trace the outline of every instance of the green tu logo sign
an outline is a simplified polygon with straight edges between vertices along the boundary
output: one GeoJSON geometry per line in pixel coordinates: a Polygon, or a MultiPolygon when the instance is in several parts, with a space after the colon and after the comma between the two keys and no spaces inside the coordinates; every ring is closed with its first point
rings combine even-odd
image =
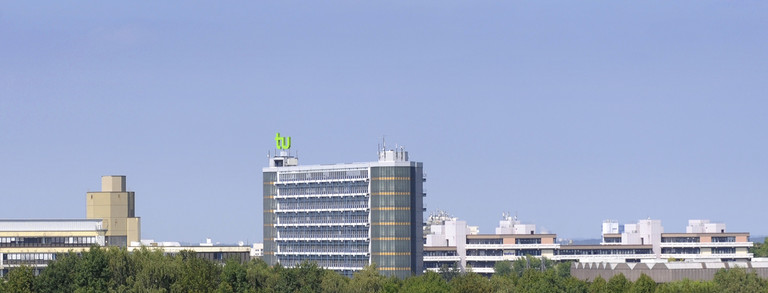
{"type": "Polygon", "coordinates": [[[291,143],[291,137],[282,137],[281,138],[280,133],[276,133],[275,140],[277,149],[290,149],[291,143]]]}

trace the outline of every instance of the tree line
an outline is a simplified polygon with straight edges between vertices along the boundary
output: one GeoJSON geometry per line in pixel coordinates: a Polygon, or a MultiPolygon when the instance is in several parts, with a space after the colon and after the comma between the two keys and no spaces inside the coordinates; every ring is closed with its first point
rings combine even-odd
{"type": "Polygon", "coordinates": [[[754,245],[750,250],[750,252],[754,254],[754,257],[768,257],[768,237],[766,237],[762,243],[758,243],[758,242],[754,243],[754,245]]]}
{"type": "Polygon", "coordinates": [[[286,268],[279,265],[271,266],[259,259],[244,263],[232,259],[222,265],[196,256],[194,252],[184,251],[175,255],[168,255],[159,250],[142,249],[131,253],[117,247],[101,248],[95,246],[81,253],[62,254],[36,277],[30,267],[22,267],[11,270],[0,284],[0,292],[282,292],[505,292],[729,292],[768,292],[768,281],[742,269],[720,270],[712,281],[695,281],[685,280],[657,285],[650,277],[644,275],[632,283],[621,274],[606,280],[599,277],[590,283],[570,276],[570,263],[556,263],[550,260],[527,257],[512,262],[506,261],[498,262],[494,269],[495,273],[489,278],[473,272],[461,272],[455,267],[444,266],[437,272],[430,272],[402,280],[394,277],[387,277],[379,273],[374,265],[366,267],[349,278],[333,271],[320,268],[314,263],[303,263],[293,268],[286,268]]]}

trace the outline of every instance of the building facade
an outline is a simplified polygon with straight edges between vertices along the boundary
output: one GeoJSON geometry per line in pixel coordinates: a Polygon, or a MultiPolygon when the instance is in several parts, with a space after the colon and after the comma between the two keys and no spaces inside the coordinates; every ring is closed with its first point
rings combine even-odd
{"type": "Polygon", "coordinates": [[[570,261],[584,263],[630,263],[705,262],[745,262],[752,260],[752,254],[748,250],[753,244],[749,239],[749,233],[730,233],[725,231],[725,223],[711,224],[705,220],[690,220],[685,233],[665,233],[660,220],[641,220],[637,223],[620,226],[616,222],[606,221],[603,225],[603,236],[602,243],[593,245],[565,245],[557,243],[555,234],[536,234],[535,225],[523,224],[505,214],[494,234],[479,234],[468,228],[466,222],[451,218],[445,218],[441,221],[434,221],[430,218],[429,234],[425,235],[424,269],[436,271],[445,266],[450,267],[454,266],[461,270],[472,269],[475,273],[492,274],[497,261],[513,261],[527,256],[542,257],[556,261],[570,261]]]}
{"type": "Polygon", "coordinates": [[[106,239],[106,245],[125,247],[132,242],[140,240],[140,218],[135,216],[135,193],[126,189],[126,176],[102,176],[102,190],[97,192],[88,192],[86,195],[86,217],[89,219],[102,219],[104,228],[107,230],[106,239]]]}
{"type": "Polygon", "coordinates": [[[11,269],[24,265],[31,267],[37,275],[50,261],[56,260],[57,254],[66,253],[70,251],[77,252],[89,249],[93,245],[105,245],[105,237],[106,231],[103,227],[101,220],[82,219],[78,220],[66,219],[48,219],[44,220],[34,219],[25,219],[23,220],[0,220],[0,276],[4,276],[11,269]]]}
{"type": "Polygon", "coordinates": [[[128,241],[138,241],[140,237],[140,218],[134,216],[135,193],[126,191],[125,182],[125,176],[102,176],[102,192],[87,192],[86,197],[86,219],[18,219],[0,220],[0,275],[6,274],[9,270],[22,265],[30,266],[38,273],[52,261],[56,259],[57,254],[71,252],[79,252],[89,249],[92,245],[105,246],[109,245],[127,247],[128,241]]]}
{"type": "Polygon", "coordinates": [[[293,267],[304,261],[316,262],[319,266],[350,275],[373,263],[384,274],[403,278],[423,271],[423,218],[424,176],[422,163],[410,161],[407,152],[402,149],[396,150],[380,149],[377,162],[344,164],[299,166],[297,158],[284,151],[278,156],[270,158],[269,167],[263,168],[264,242],[264,260],[271,265],[278,263],[284,266],[293,267]]]}

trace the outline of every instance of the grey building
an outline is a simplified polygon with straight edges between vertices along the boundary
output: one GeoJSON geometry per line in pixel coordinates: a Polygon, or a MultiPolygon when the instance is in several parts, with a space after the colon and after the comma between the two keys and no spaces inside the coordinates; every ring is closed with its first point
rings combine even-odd
{"type": "Polygon", "coordinates": [[[284,149],[278,156],[270,157],[269,166],[263,169],[264,239],[264,260],[271,265],[278,263],[284,266],[293,267],[304,261],[316,262],[319,266],[350,275],[370,264],[375,264],[383,274],[402,278],[423,272],[423,203],[425,178],[422,163],[410,161],[404,149],[390,150],[382,149],[378,152],[379,160],[375,162],[345,164],[300,166],[296,157],[284,149]]]}

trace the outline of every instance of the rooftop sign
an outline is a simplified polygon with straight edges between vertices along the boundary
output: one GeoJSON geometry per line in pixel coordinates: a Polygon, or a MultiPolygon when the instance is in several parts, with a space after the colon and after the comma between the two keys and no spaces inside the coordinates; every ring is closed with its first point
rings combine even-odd
{"type": "Polygon", "coordinates": [[[281,137],[279,131],[277,134],[276,132],[275,140],[277,149],[290,149],[291,143],[291,137],[281,137]]]}

